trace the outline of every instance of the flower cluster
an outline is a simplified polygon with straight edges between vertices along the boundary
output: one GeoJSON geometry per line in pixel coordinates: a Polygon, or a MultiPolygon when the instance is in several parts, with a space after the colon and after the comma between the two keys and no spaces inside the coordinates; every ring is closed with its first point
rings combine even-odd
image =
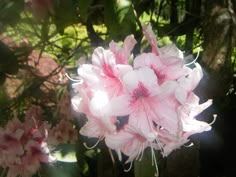
{"type": "MultiPolygon", "coordinates": [[[[35,118],[31,117],[22,122],[15,118],[15,119],[10,120],[4,128],[0,128],[0,165],[4,168],[8,168],[7,177],[17,177],[15,176],[29,177],[36,173],[40,166],[41,162],[46,163],[54,162],[54,158],[50,155],[48,145],[46,141],[47,135],[47,130],[50,126],[46,122],[34,119],[35,118]]],[[[32,116],[32,112],[27,114],[32,116]]]]}
{"type": "Polygon", "coordinates": [[[49,145],[54,146],[56,146],[60,144],[67,144],[67,143],[71,144],[75,144],[77,140],[77,132],[73,125],[69,120],[65,119],[61,119],[59,123],[51,129],[49,130],[48,141],[49,145]]]}
{"type": "Polygon", "coordinates": [[[55,117],[59,118],[57,124],[48,131],[48,140],[47,140],[50,146],[56,146],[60,144],[75,144],[77,140],[78,137],[77,136],[78,133],[75,126],[72,122],[72,117],[71,102],[71,98],[69,94],[68,92],[64,93],[58,101],[57,110],[55,113],[55,117]]]}
{"type": "Polygon", "coordinates": [[[5,127],[0,127],[0,166],[6,169],[8,169],[7,173],[7,177],[15,177],[19,176],[24,177],[28,177],[32,176],[39,170],[41,163],[52,163],[58,160],[51,154],[53,150],[57,145],[62,144],[75,144],[77,137],[77,132],[73,124],[69,118],[71,118],[69,115],[70,109],[66,107],[62,110],[61,105],[67,105],[69,97],[67,96],[63,96],[58,107],[58,115],[60,119],[58,121],[54,126],[43,120],[43,116],[44,112],[41,107],[35,105],[28,109],[25,115],[24,121],[20,121],[19,119],[15,118],[9,121],[8,122],[5,127]]]}
{"type": "Polygon", "coordinates": [[[193,68],[189,68],[185,63],[183,54],[174,44],[159,48],[154,34],[150,25],[143,25],[143,31],[145,36],[151,47],[151,51],[137,55],[133,60],[132,57],[132,51],[137,42],[132,35],[126,37],[122,47],[113,41],[109,44],[109,48],[105,49],[101,47],[96,48],[92,55],[92,64],[82,64],[78,69],[78,74],[81,80],[73,85],[76,93],[72,100],[73,109],[77,112],[86,114],[87,118],[86,124],[81,128],[80,133],[85,136],[89,137],[98,138],[99,141],[104,139],[107,146],[116,151],[120,159],[122,153],[128,157],[127,162],[131,162],[136,159],[140,159],[145,148],[149,147],[153,150],[160,150],[165,157],[175,149],[188,142],[191,135],[205,131],[209,131],[212,125],[196,119],[196,116],[212,104],[212,99],[199,105],[199,98],[193,91],[197,86],[203,75],[200,65],[195,62],[193,68]]]}

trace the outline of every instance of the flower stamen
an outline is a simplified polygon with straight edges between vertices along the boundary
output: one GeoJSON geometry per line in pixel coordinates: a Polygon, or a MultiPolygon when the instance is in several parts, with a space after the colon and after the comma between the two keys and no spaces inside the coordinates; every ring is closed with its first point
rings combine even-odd
{"type": "Polygon", "coordinates": [[[217,116],[217,114],[213,114],[213,121],[210,123],[208,124],[210,125],[214,124],[216,120],[217,116]]]}
{"type": "Polygon", "coordinates": [[[153,164],[154,163],[156,170],[155,176],[158,177],[159,176],[159,172],[157,163],[155,153],[153,148],[151,144],[151,148],[152,162],[152,166],[153,164]]]}
{"type": "Polygon", "coordinates": [[[80,79],[74,79],[69,76],[67,72],[65,75],[69,80],[70,80],[74,82],[81,83],[83,81],[80,79]]]}
{"type": "Polygon", "coordinates": [[[85,141],[83,144],[86,148],[90,150],[96,147],[103,138],[99,138],[95,144],[93,146],[89,147],[86,143],[85,141]]]}
{"type": "Polygon", "coordinates": [[[132,168],[133,162],[131,160],[130,165],[128,169],[124,169],[124,172],[129,172],[132,168]]]}
{"type": "Polygon", "coordinates": [[[195,63],[197,60],[200,54],[200,50],[198,50],[197,55],[194,59],[194,60],[190,62],[185,64],[185,66],[188,66],[195,63]]]}

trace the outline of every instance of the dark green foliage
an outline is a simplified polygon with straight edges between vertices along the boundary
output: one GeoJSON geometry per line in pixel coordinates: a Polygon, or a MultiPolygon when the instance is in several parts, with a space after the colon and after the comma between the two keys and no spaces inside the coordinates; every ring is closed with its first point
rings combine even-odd
{"type": "Polygon", "coordinates": [[[93,2],[93,0],[88,0],[84,1],[78,0],[78,11],[80,15],[81,20],[84,22],[86,22],[88,18],[93,12],[91,7],[93,2]]]}
{"type": "Polygon", "coordinates": [[[131,2],[127,0],[122,0],[118,1],[114,0],[104,0],[104,21],[108,29],[108,32],[110,36],[112,39],[116,38],[120,39],[124,38],[128,34],[132,34],[135,30],[136,22],[134,12],[134,10],[131,2]]]}
{"type": "Polygon", "coordinates": [[[75,1],[73,0],[65,0],[67,1],[61,0],[57,0],[59,1],[55,1],[54,6],[55,13],[53,16],[53,21],[55,24],[59,33],[62,34],[64,33],[64,28],[68,27],[70,25],[74,24],[78,22],[77,5],[75,1]]]}
{"type": "Polygon", "coordinates": [[[2,26],[9,25],[15,25],[20,19],[20,12],[23,10],[24,6],[24,0],[1,0],[0,3],[0,25],[4,25],[2,26]]]}
{"type": "Polygon", "coordinates": [[[1,40],[0,43],[0,57],[1,55],[0,60],[0,73],[12,74],[16,74],[18,71],[18,67],[19,69],[17,58],[15,54],[12,50],[11,51],[7,45],[5,45],[1,40]]]}

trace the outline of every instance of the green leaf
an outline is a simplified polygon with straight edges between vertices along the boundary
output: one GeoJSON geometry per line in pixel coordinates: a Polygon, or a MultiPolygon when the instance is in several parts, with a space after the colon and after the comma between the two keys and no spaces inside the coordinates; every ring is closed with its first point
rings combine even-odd
{"type": "Polygon", "coordinates": [[[77,17],[77,5],[75,1],[73,0],[59,0],[58,3],[55,4],[55,10],[54,21],[56,25],[58,31],[62,34],[64,33],[64,29],[68,26],[77,23],[78,18],[77,17]]]}
{"type": "Polygon", "coordinates": [[[59,145],[58,150],[57,150],[52,154],[55,158],[56,156],[57,161],[64,162],[77,162],[76,152],[75,145],[67,144],[61,144],[63,145],[59,145]]]}
{"type": "MultiPolygon", "coordinates": [[[[1,82],[0,85],[0,109],[5,105],[6,105],[9,100],[9,97],[4,86],[1,85],[1,82]]],[[[1,74],[0,72],[0,76],[1,78],[1,74]]]]}
{"type": "MultiPolygon", "coordinates": [[[[1,72],[0,73],[0,88],[2,84],[3,85],[6,79],[6,77],[5,73],[1,72]]],[[[0,93],[0,103],[1,101],[1,91],[0,93]]],[[[0,65],[1,65],[1,64],[0,63],[0,65]]]]}
{"type": "Polygon", "coordinates": [[[22,0],[1,0],[0,3],[0,22],[4,24],[4,25],[8,24],[13,25],[18,22],[18,21],[20,17],[20,12],[23,10],[24,6],[24,1],[22,0]]]}
{"type": "Polygon", "coordinates": [[[89,15],[88,11],[91,4],[92,4],[93,0],[79,0],[78,3],[79,12],[80,16],[84,22],[86,22],[89,15]]]}
{"type": "Polygon", "coordinates": [[[79,164],[75,163],[61,162],[57,162],[52,164],[42,164],[40,170],[40,175],[38,176],[47,177],[79,177],[83,176],[81,174],[80,168],[79,170],[78,165],[79,164]]]}
{"type": "Polygon", "coordinates": [[[104,0],[104,13],[105,23],[108,29],[109,34],[111,38],[123,38],[128,35],[134,33],[136,26],[135,16],[133,10],[133,9],[131,1],[127,0],[122,0],[118,1],[114,0],[104,0]]]}
{"type": "Polygon", "coordinates": [[[16,74],[18,71],[19,67],[18,63],[17,58],[14,52],[10,50],[10,48],[2,42],[0,41],[0,71],[1,72],[9,74],[16,74]]]}

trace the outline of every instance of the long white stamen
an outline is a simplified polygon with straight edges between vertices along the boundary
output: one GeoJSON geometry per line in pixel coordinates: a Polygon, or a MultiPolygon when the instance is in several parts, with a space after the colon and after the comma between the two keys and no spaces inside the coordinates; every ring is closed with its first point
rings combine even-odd
{"type": "Polygon", "coordinates": [[[109,153],[113,164],[115,164],[115,160],[111,150],[112,149],[108,148],[109,153]]]}
{"type": "Polygon", "coordinates": [[[211,125],[216,121],[217,115],[218,114],[213,114],[213,121],[210,123],[208,124],[211,125]]]}
{"type": "Polygon", "coordinates": [[[95,148],[102,139],[103,138],[99,138],[97,142],[92,146],[90,147],[84,142],[83,144],[86,148],[90,150],[91,149],[95,148]]]}
{"type": "Polygon", "coordinates": [[[156,138],[155,141],[159,147],[162,153],[164,154],[164,149],[159,140],[156,138]]]}
{"type": "Polygon", "coordinates": [[[138,154],[136,158],[135,159],[135,160],[139,160],[140,158],[141,152],[141,148],[138,149],[138,154]]]}
{"type": "Polygon", "coordinates": [[[185,64],[185,66],[188,66],[195,63],[198,58],[200,54],[200,50],[198,50],[197,55],[194,60],[189,63],[185,64]]]}
{"type": "Polygon", "coordinates": [[[70,80],[74,82],[82,82],[82,80],[80,79],[74,79],[69,76],[67,72],[65,75],[69,80],[70,80]]]}
{"type": "Polygon", "coordinates": [[[191,147],[195,144],[192,142],[188,145],[184,145],[184,147],[191,147]]]}
{"type": "Polygon", "coordinates": [[[144,147],[142,144],[141,151],[140,159],[139,160],[141,161],[143,157],[144,151],[144,147]]]}
{"type": "Polygon", "coordinates": [[[156,172],[155,176],[158,177],[159,176],[159,172],[157,163],[155,153],[152,146],[151,144],[151,148],[152,160],[152,166],[154,161],[155,169],[156,167],[156,172]]]}
{"type": "Polygon", "coordinates": [[[138,151],[138,156],[134,159],[140,161],[141,161],[142,157],[143,157],[144,145],[142,144],[138,151]]]}
{"type": "Polygon", "coordinates": [[[124,169],[124,172],[129,172],[132,168],[132,164],[133,162],[131,160],[130,165],[128,169],[124,169]]]}
{"type": "MultiPolygon", "coordinates": [[[[150,128],[152,132],[154,132],[153,125],[152,127],[153,123],[152,120],[150,120],[147,114],[147,112],[145,108],[145,112],[150,128]]],[[[159,147],[161,151],[161,152],[165,153],[164,152],[163,148],[161,144],[157,138],[157,135],[155,139],[153,140],[156,141],[156,142],[159,147]]]]}
{"type": "Polygon", "coordinates": [[[137,160],[141,161],[140,160],[141,156],[142,151],[141,153],[142,148],[142,144],[138,151],[138,155],[136,159],[137,160]]]}

